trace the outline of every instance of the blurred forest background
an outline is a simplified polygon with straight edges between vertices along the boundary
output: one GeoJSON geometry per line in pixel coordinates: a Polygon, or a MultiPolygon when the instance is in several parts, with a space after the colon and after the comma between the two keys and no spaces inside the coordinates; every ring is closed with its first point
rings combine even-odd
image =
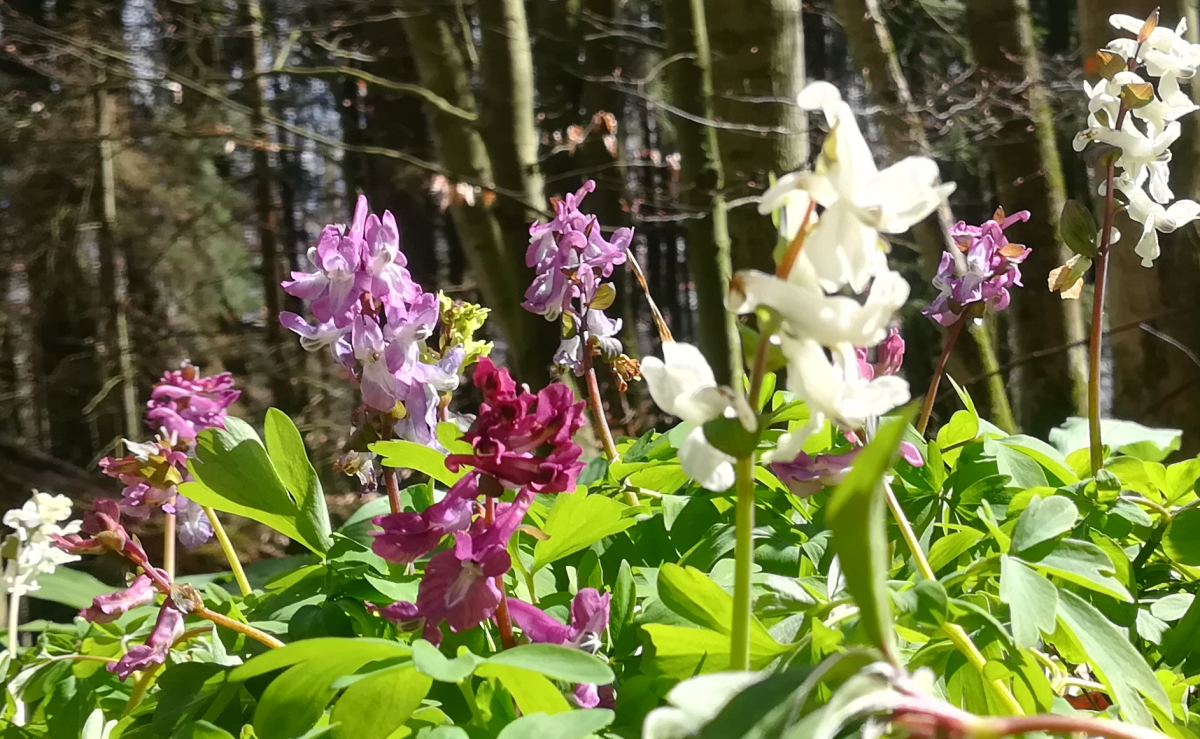
{"type": "MultiPolygon", "coordinates": [[[[497,354],[531,385],[545,384],[557,339],[554,325],[519,308],[530,275],[523,263],[529,223],[548,211],[550,198],[597,180],[585,206],[608,228],[635,227],[635,254],[678,339],[697,341],[723,375],[740,362],[721,300],[730,268],[770,267],[776,239],[770,219],[757,215],[755,198],[775,175],[801,168],[810,157],[809,121],[793,103],[805,80],[833,81],[859,112],[881,166],[913,153],[931,154],[958,188],[947,208],[893,243],[894,260],[914,285],[903,328],[909,349],[904,371],[919,396],[941,347],[942,330],[921,315],[950,221],[987,219],[997,207],[1034,214],[1010,234],[1033,249],[1012,307],[955,351],[950,372],[986,409],[1007,393],[1019,428],[1038,435],[1078,412],[1086,385],[1083,342],[1090,287],[1077,302],[1047,292],[1047,273],[1067,259],[1055,225],[1065,197],[1095,201],[1090,164],[1070,149],[1086,112],[1082,86],[1095,50],[1116,34],[1106,23],[1109,13],[1148,14],[1159,2],[1145,0],[211,0],[0,0],[0,484],[8,507],[34,486],[76,496],[107,487],[95,464],[124,437],[147,438],[141,412],[153,380],[186,357],[208,372],[232,371],[244,396],[234,412],[256,421],[270,404],[292,413],[325,471],[344,443],[355,394],[324,353],[307,355],[277,320],[280,310],[305,311],[278,287],[289,270],[310,270],[305,254],[323,224],[348,220],[357,192],[396,214],[412,274],[426,288],[489,305],[497,354]]],[[[1105,402],[1114,416],[1185,430],[1185,450],[1200,446],[1200,248],[1192,226],[1166,237],[1156,269],[1141,268],[1130,231],[1114,249],[1105,402]]],[[[628,273],[621,272],[617,308],[631,353],[657,350],[646,302],[628,273]]],[[[1175,152],[1176,196],[1200,199],[1200,138],[1191,115],[1175,152]]],[[[631,433],[655,421],[648,399],[636,382],[623,398],[607,383],[613,423],[631,433]]],[[[1165,0],[1162,23],[1188,17],[1195,42],[1200,0],[1165,0]]],[[[956,407],[947,386],[941,415],[956,407]]]]}

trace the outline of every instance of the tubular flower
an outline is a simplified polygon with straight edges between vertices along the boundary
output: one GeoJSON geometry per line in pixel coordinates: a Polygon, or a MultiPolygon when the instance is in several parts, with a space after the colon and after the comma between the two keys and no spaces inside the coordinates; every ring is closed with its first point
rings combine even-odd
{"type": "Polygon", "coordinates": [[[164,429],[166,433],[183,440],[193,440],[198,432],[210,428],[223,428],[225,415],[229,406],[239,398],[240,391],[233,389],[233,379],[231,373],[222,373],[204,378],[200,377],[198,368],[186,363],[180,370],[166,372],[152,390],[147,413],[147,423],[154,429],[164,429]]]}
{"type": "MultiPolygon", "coordinates": [[[[571,624],[563,624],[533,605],[514,599],[508,600],[508,607],[511,618],[531,642],[566,645],[594,654],[602,647],[601,638],[609,623],[611,594],[603,594],[592,588],[582,588],[573,599],[570,608],[571,624]]],[[[599,688],[593,684],[578,684],[574,690],[575,702],[582,708],[594,708],[600,705],[605,698],[611,701],[615,697],[606,685],[606,695],[602,696],[599,688]]]]}
{"type": "Polygon", "coordinates": [[[62,522],[71,515],[71,503],[67,497],[35,491],[32,496],[21,508],[10,510],[3,515],[2,523],[14,531],[4,543],[12,542],[17,548],[15,560],[10,566],[3,569],[3,583],[7,592],[20,596],[39,589],[38,577],[52,572],[59,566],[78,559],[74,552],[64,549],[57,543],[64,538],[76,536],[80,525],[78,521],[62,522]]]}
{"type": "MultiPolygon", "coordinates": [[[[154,581],[147,574],[141,574],[123,591],[100,595],[95,597],[91,606],[80,611],[79,616],[92,623],[110,623],[129,611],[137,607],[153,604],[158,590],[154,581]]],[[[167,573],[160,571],[160,576],[165,578],[167,573]]]]}
{"type": "MultiPolygon", "coordinates": [[[[791,462],[776,462],[771,465],[772,470],[778,479],[786,485],[792,493],[800,497],[808,497],[827,487],[833,487],[841,483],[848,473],[853,462],[861,452],[864,447],[857,446],[845,452],[810,455],[802,452],[791,462]]],[[[900,444],[900,456],[909,464],[915,467],[923,466],[924,461],[915,445],[906,441],[900,444]]]]}
{"type": "Polygon", "coordinates": [[[164,663],[172,645],[184,632],[184,615],[168,600],[161,608],[152,631],[144,644],[135,646],[117,661],[106,665],[108,671],[117,675],[124,682],[133,672],[143,670],[153,665],[164,663]]]}
{"type": "Polygon", "coordinates": [[[412,562],[433,550],[445,536],[469,529],[474,508],[473,502],[479,494],[477,475],[467,475],[452,487],[441,501],[434,503],[421,513],[403,512],[374,517],[373,522],[383,530],[370,532],[375,537],[372,547],[376,554],[389,561],[401,564],[412,562]]]}
{"type": "Polygon", "coordinates": [[[979,311],[985,306],[997,311],[1005,309],[1011,300],[1009,287],[1022,286],[1019,266],[1031,251],[1022,245],[1010,243],[1004,231],[1017,221],[1028,221],[1029,211],[1020,211],[1008,217],[999,209],[994,218],[979,226],[968,226],[960,221],[950,232],[958,249],[965,253],[966,272],[957,276],[952,254],[944,253],[932,284],[939,290],[939,296],[922,312],[944,326],[951,326],[972,307],[979,311]]]}

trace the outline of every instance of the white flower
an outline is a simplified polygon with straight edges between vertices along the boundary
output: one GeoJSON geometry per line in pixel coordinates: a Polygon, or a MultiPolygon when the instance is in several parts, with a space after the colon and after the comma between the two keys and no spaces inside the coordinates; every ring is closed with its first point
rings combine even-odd
{"type": "Polygon", "coordinates": [[[1160,252],[1157,232],[1169,233],[1200,217],[1200,203],[1190,200],[1179,200],[1167,207],[1154,202],[1141,188],[1133,187],[1120,190],[1129,200],[1127,211],[1130,218],[1143,225],[1143,231],[1134,251],[1142,258],[1143,267],[1151,267],[1160,252]]]}
{"type": "Polygon", "coordinates": [[[869,418],[881,416],[908,401],[910,397],[908,382],[894,375],[884,375],[867,381],[860,376],[854,346],[843,343],[832,348],[832,358],[820,343],[810,338],[791,338],[784,336],[782,350],[788,360],[788,389],[804,399],[810,412],[809,422],[801,429],[780,438],[777,448],[763,457],[768,460],[791,461],[801,452],[805,440],[828,420],[844,430],[860,430],[869,418]]]}
{"type": "Polygon", "coordinates": [[[1147,133],[1143,134],[1127,117],[1120,131],[1104,128],[1099,129],[1094,138],[1098,141],[1109,144],[1122,150],[1117,164],[1123,171],[1120,180],[1120,187],[1141,187],[1149,178],[1149,193],[1159,203],[1169,202],[1173,195],[1168,183],[1169,178],[1170,146],[1181,135],[1181,125],[1177,122],[1169,123],[1164,131],[1159,132],[1152,124],[1147,124],[1147,133]]]}
{"type": "Polygon", "coordinates": [[[877,273],[865,302],[841,295],[827,295],[820,286],[810,264],[803,254],[797,259],[787,282],[755,270],[740,271],[735,277],[730,292],[730,309],[740,314],[750,313],[762,304],[778,312],[791,333],[813,339],[826,347],[846,343],[861,347],[873,346],[883,340],[894,313],[906,302],[909,292],[909,284],[899,273],[888,270],[877,273]]]}
{"type": "MultiPolygon", "coordinates": [[[[1155,28],[1144,43],[1139,46],[1136,39],[1117,39],[1109,44],[1109,48],[1119,53],[1127,59],[1136,53],[1138,61],[1142,62],[1151,76],[1159,77],[1169,71],[1174,71],[1185,77],[1191,77],[1200,65],[1200,45],[1191,44],[1184,38],[1187,28],[1186,18],[1181,18],[1174,30],[1161,26],[1155,28]]],[[[1115,28],[1138,36],[1141,31],[1145,21],[1129,15],[1116,14],[1109,17],[1110,24],[1115,28]]]]}
{"type": "Polygon", "coordinates": [[[677,453],[684,472],[706,489],[716,492],[727,490],[734,482],[733,458],[712,446],[704,435],[703,424],[716,418],[737,416],[746,430],[754,430],[757,422],[754,412],[743,398],[735,394],[730,388],[717,386],[714,374],[701,352],[694,345],[667,341],[663,346],[663,360],[650,356],[643,360],[641,368],[643,378],[655,403],[663,410],[697,427],[686,436],[677,453]]]}
{"type": "Polygon", "coordinates": [[[937,185],[938,171],[936,164],[928,157],[909,157],[882,171],[877,170],[873,157],[850,108],[830,83],[816,82],[807,86],[798,96],[798,104],[807,110],[822,110],[831,129],[814,172],[793,173],[782,178],[763,195],[760,212],[769,213],[789,201],[791,191],[802,190],[825,209],[817,226],[806,240],[805,250],[823,283],[830,292],[847,284],[860,293],[872,276],[887,265],[878,233],[902,233],[929,214],[954,188],[953,184],[937,185]]]}
{"type": "Polygon", "coordinates": [[[698,734],[706,724],[716,717],[737,694],[763,680],[765,675],[755,672],[740,671],[736,672],[720,672],[691,678],[676,685],[666,696],[667,705],[653,710],[647,715],[643,725],[642,739],[683,739],[698,734]]]}
{"type": "Polygon", "coordinates": [[[59,524],[71,515],[71,502],[66,496],[52,495],[35,491],[30,500],[21,508],[8,511],[2,519],[4,525],[15,530],[11,538],[16,541],[17,557],[4,568],[3,581],[6,591],[21,596],[38,589],[37,576],[52,573],[59,565],[78,560],[78,556],[65,553],[54,546],[52,536],[57,535],[63,536],[79,532],[80,521],[72,521],[63,526],[59,524]]]}
{"type": "Polygon", "coordinates": [[[105,721],[103,713],[98,707],[88,717],[83,727],[80,739],[109,739],[110,736],[118,721],[114,720],[105,721]]]}

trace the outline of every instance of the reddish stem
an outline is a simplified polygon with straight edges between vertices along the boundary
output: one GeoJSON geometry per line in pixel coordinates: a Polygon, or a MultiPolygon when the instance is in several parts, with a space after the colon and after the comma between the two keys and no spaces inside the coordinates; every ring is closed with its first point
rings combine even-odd
{"type": "MultiPolygon", "coordinates": [[[[506,593],[503,575],[495,577],[495,582],[500,593],[500,600],[494,615],[494,619],[500,634],[503,649],[512,649],[516,644],[507,607],[506,593]]],[[[484,526],[491,526],[495,519],[495,497],[488,495],[485,499],[484,526]]]]}
{"type": "Polygon", "coordinates": [[[932,411],[941,379],[945,372],[945,367],[952,349],[965,323],[969,320],[964,315],[953,326],[945,344],[934,374],[924,400],[920,416],[916,426],[917,432],[924,436],[932,411]]]}
{"type": "Polygon", "coordinates": [[[385,467],[383,472],[391,513],[398,513],[402,511],[402,506],[398,484],[397,473],[397,468],[385,467]]]}

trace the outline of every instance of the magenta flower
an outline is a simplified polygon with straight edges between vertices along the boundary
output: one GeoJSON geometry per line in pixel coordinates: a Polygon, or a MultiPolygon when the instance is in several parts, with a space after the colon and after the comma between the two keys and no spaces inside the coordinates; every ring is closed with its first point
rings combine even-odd
{"type": "Polygon", "coordinates": [[[98,554],[108,551],[113,551],[123,555],[140,565],[147,562],[146,554],[120,522],[121,512],[119,505],[113,500],[102,498],[93,502],[93,510],[84,515],[81,530],[88,538],[78,534],[60,535],[52,535],[53,544],[63,551],[73,554],[98,554]]]}
{"type": "Polygon", "coordinates": [[[357,202],[353,220],[348,229],[334,225],[327,225],[321,232],[317,246],[309,250],[307,257],[317,270],[312,273],[292,272],[292,281],[285,281],[282,285],[285,291],[294,296],[311,302],[313,314],[320,323],[332,323],[340,328],[350,325],[358,314],[358,297],[371,286],[371,277],[361,269],[366,248],[364,236],[369,208],[365,197],[360,196],[357,202]]]}
{"type": "Polygon", "coordinates": [[[416,613],[425,618],[426,639],[444,621],[454,633],[458,633],[472,628],[492,617],[503,596],[496,579],[511,570],[511,560],[507,550],[509,540],[524,517],[534,497],[531,492],[521,492],[511,504],[498,504],[494,522],[488,526],[478,519],[470,532],[456,531],[454,546],[434,556],[428,564],[419,587],[416,613]]]}
{"type": "Polygon", "coordinates": [[[1004,231],[1015,222],[1029,220],[1029,211],[1021,211],[1005,218],[1003,211],[998,211],[995,218],[979,226],[969,226],[960,221],[950,232],[959,250],[966,255],[966,273],[956,276],[955,260],[951,254],[944,253],[932,284],[939,290],[939,295],[923,313],[945,326],[954,325],[969,307],[982,304],[998,312],[1007,307],[1011,299],[1008,288],[1022,285],[1019,265],[1031,252],[1027,247],[1009,242],[1004,231]]]}
{"type": "MultiPolygon", "coordinates": [[[[571,603],[571,624],[563,624],[533,605],[514,599],[508,601],[509,614],[514,622],[531,642],[567,645],[595,655],[602,644],[601,637],[607,628],[610,614],[610,594],[601,594],[593,588],[583,588],[577,593],[571,603]]],[[[578,705],[583,708],[594,708],[601,705],[602,699],[596,684],[578,684],[574,690],[574,696],[578,705]]]]}
{"type": "Polygon", "coordinates": [[[472,474],[465,477],[453,486],[442,500],[430,506],[421,513],[404,512],[378,516],[373,519],[374,524],[381,527],[382,531],[372,531],[373,541],[372,548],[375,553],[389,561],[400,564],[410,563],[432,551],[445,536],[469,529],[474,508],[473,502],[478,496],[477,476],[472,474]]]}
{"type": "Polygon", "coordinates": [[[354,322],[352,333],[352,344],[355,357],[362,367],[359,381],[364,403],[377,410],[389,413],[393,410],[398,400],[399,388],[397,380],[387,362],[386,347],[382,330],[374,318],[360,315],[354,322]]]}
{"type": "MultiPolygon", "coordinates": [[[[774,462],[771,466],[772,471],[780,481],[784,483],[795,496],[808,497],[826,488],[838,485],[845,479],[853,462],[862,450],[863,446],[857,446],[845,452],[810,455],[802,452],[791,462],[774,462]]],[[[919,451],[912,443],[905,441],[900,444],[900,457],[913,466],[920,467],[924,463],[919,451]]]]}
{"type": "Polygon", "coordinates": [[[575,401],[573,393],[564,384],[556,383],[544,388],[535,396],[525,391],[516,394],[514,384],[505,370],[497,370],[488,358],[481,358],[475,377],[476,386],[484,390],[485,402],[481,404],[477,418],[463,439],[473,445],[474,453],[449,455],[446,461],[447,468],[455,472],[463,465],[469,465],[499,481],[505,487],[547,493],[571,490],[584,464],[579,460],[582,450],[571,439],[583,423],[583,403],[575,401]],[[538,456],[545,446],[551,451],[544,457],[538,456]]]}
{"type": "MultiPolygon", "coordinates": [[[[79,616],[92,623],[110,623],[134,608],[154,603],[158,588],[154,581],[146,573],[137,576],[131,585],[122,591],[96,596],[91,606],[80,611],[79,616]]],[[[165,579],[167,573],[159,571],[161,577],[165,579]]]]}
{"type": "Polygon", "coordinates": [[[876,360],[873,364],[869,360],[869,350],[864,348],[856,348],[861,379],[870,380],[876,377],[894,375],[899,372],[902,365],[905,352],[905,343],[898,330],[893,327],[885,340],[875,348],[876,360]]]}
{"type": "Polygon", "coordinates": [[[146,669],[152,665],[164,663],[171,646],[184,632],[184,616],[168,599],[161,608],[153,630],[144,644],[132,647],[118,662],[106,664],[106,669],[110,672],[118,675],[123,682],[133,672],[146,669]]]}

